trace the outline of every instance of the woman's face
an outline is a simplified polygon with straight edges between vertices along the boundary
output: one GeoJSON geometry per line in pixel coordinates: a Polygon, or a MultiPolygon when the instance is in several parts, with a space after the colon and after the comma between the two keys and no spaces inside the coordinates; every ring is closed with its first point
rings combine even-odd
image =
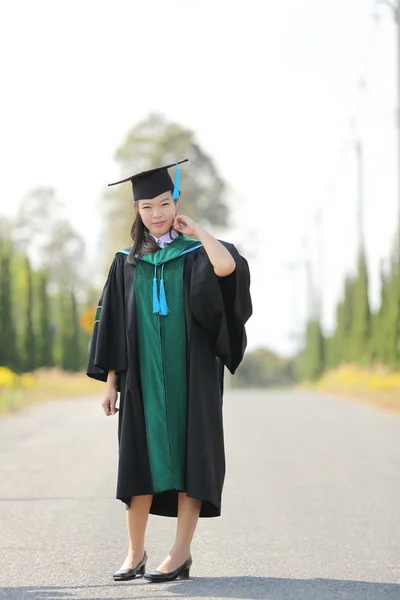
{"type": "Polygon", "coordinates": [[[138,207],[139,213],[144,224],[153,236],[159,238],[170,231],[176,215],[177,206],[177,202],[172,199],[172,193],[168,191],[150,200],[140,200],[138,203],[138,207]]]}

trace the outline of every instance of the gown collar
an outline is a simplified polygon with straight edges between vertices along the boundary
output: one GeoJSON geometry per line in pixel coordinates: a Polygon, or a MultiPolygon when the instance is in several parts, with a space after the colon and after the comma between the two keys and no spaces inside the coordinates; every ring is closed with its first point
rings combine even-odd
{"type": "Polygon", "coordinates": [[[160,247],[162,249],[168,244],[178,237],[178,233],[173,229],[171,229],[171,231],[158,238],[150,234],[156,242],[160,247]]]}

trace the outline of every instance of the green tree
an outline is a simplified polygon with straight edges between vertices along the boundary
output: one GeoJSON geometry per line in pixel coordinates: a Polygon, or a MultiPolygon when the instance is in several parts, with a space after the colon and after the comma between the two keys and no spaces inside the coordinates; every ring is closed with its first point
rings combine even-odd
{"type": "MultiPolygon", "coordinates": [[[[181,211],[205,225],[222,226],[227,225],[228,211],[224,198],[225,192],[225,184],[212,160],[200,146],[195,137],[193,132],[173,122],[158,114],[153,114],[138,124],[129,132],[121,146],[117,150],[115,158],[121,169],[122,176],[127,177],[153,167],[171,163],[187,157],[190,162],[182,166],[181,173],[182,204],[181,211]]],[[[105,239],[108,257],[120,248],[130,245],[129,231],[133,218],[131,185],[127,184],[110,188],[105,195],[105,204],[106,232],[105,239]]]]}
{"type": "Polygon", "coordinates": [[[354,281],[352,288],[352,315],[350,327],[351,327],[351,357],[353,361],[362,364],[367,364],[371,362],[371,348],[370,339],[371,317],[369,302],[368,277],[368,273],[365,254],[363,248],[359,254],[357,276],[354,281]]]}
{"type": "Polygon", "coordinates": [[[291,359],[284,358],[267,349],[261,348],[245,354],[244,360],[239,367],[234,377],[230,379],[232,387],[239,388],[255,388],[278,387],[292,385],[296,382],[296,377],[294,373],[293,362],[291,359]]]}
{"type": "Polygon", "coordinates": [[[28,244],[33,254],[37,256],[40,267],[47,270],[50,281],[58,287],[65,288],[70,285],[84,284],[87,279],[87,273],[85,269],[85,245],[81,236],[72,226],[65,215],[65,207],[59,200],[54,189],[50,188],[38,188],[30,192],[22,201],[13,227],[13,239],[17,248],[24,252],[28,244]]]}
{"type": "Polygon", "coordinates": [[[63,370],[68,371],[78,371],[82,368],[81,345],[78,317],[77,303],[74,292],[70,291],[69,293],[65,292],[59,296],[61,318],[59,334],[60,338],[60,365],[63,370]]]}
{"type": "Polygon", "coordinates": [[[55,190],[51,188],[38,188],[31,191],[22,201],[12,229],[12,237],[15,248],[19,249],[13,261],[13,281],[18,301],[15,306],[18,326],[18,342],[24,356],[29,336],[25,324],[32,326],[36,336],[36,365],[50,367],[54,365],[74,370],[78,362],[82,363],[83,350],[87,341],[82,339],[82,333],[78,330],[77,317],[71,314],[77,311],[76,302],[66,290],[72,288],[79,289],[81,302],[85,302],[85,298],[91,291],[85,258],[85,245],[83,239],[66,218],[64,205],[58,200],[55,190]],[[24,276],[25,249],[28,245],[30,250],[30,256],[35,258],[38,269],[32,273],[32,284],[35,290],[34,299],[35,310],[29,315],[28,286],[24,276]],[[79,344],[75,341],[79,337],[79,344]]]}
{"type": "Polygon", "coordinates": [[[25,260],[25,273],[27,285],[26,287],[27,291],[25,306],[25,316],[23,340],[23,358],[24,370],[28,372],[34,370],[36,366],[36,347],[33,322],[33,305],[34,301],[33,284],[32,272],[29,259],[26,255],[25,260]]]}
{"type": "Polygon", "coordinates": [[[46,271],[41,271],[39,274],[38,289],[38,346],[38,358],[37,363],[39,367],[51,367],[54,365],[53,352],[53,334],[51,318],[51,305],[48,293],[48,277],[46,271]]]}
{"type": "Polygon", "coordinates": [[[339,362],[338,359],[337,350],[335,346],[335,337],[333,333],[332,335],[326,336],[324,341],[325,349],[325,369],[332,369],[338,366],[339,362]]]}
{"type": "Polygon", "coordinates": [[[16,329],[12,305],[12,285],[11,268],[12,248],[11,244],[2,227],[0,230],[0,366],[5,366],[15,370],[20,370],[19,358],[17,350],[17,340],[16,329]]]}
{"type": "Polygon", "coordinates": [[[381,261],[380,272],[380,281],[381,285],[380,296],[380,303],[379,307],[375,313],[371,315],[371,358],[373,362],[383,364],[388,363],[387,337],[388,329],[390,326],[388,316],[389,318],[390,288],[390,281],[388,275],[385,271],[383,261],[381,261]]]}
{"type": "Polygon", "coordinates": [[[328,362],[330,367],[337,367],[345,360],[346,345],[348,338],[345,326],[345,303],[343,299],[338,302],[336,310],[336,323],[329,347],[329,353],[328,362]]]}
{"type": "Polygon", "coordinates": [[[79,371],[82,367],[81,344],[80,328],[78,319],[79,319],[77,302],[75,294],[71,289],[70,295],[71,317],[72,324],[71,331],[71,344],[72,354],[71,359],[70,369],[74,371],[79,371]]]}
{"type": "Polygon", "coordinates": [[[348,275],[345,280],[343,300],[339,304],[337,311],[337,322],[335,336],[335,349],[337,364],[341,364],[353,360],[353,355],[351,339],[351,335],[353,328],[353,323],[354,303],[353,299],[354,283],[354,279],[348,275]]]}
{"type": "Polygon", "coordinates": [[[390,368],[395,369],[400,368],[400,267],[398,261],[393,259],[390,279],[388,287],[388,300],[387,315],[384,322],[385,326],[386,340],[386,363],[390,368]]]}
{"type": "Polygon", "coordinates": [[[308,322],[306,333],[306,339],[305,348],[302,359],[300,368],[302,377],[310,381],[314,381],[321,377],[325,367],[325,351],[324,338],[319,320],[320,319],[314,318],[308,322]]]}

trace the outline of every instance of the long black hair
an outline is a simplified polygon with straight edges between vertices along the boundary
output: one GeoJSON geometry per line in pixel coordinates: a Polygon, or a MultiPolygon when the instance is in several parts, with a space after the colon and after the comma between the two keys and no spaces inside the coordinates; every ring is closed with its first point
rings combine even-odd
{"type": "Polygon", "coordinates": [[[134,221],[130,233],[133,243],[126,262],[136,265],[137,259],[141,257],[145,254],[153,253],[157,252],[160,248],[144,224],[140,215],[138,207],[138,201],[134,201],[135,220],[134,221]]]}

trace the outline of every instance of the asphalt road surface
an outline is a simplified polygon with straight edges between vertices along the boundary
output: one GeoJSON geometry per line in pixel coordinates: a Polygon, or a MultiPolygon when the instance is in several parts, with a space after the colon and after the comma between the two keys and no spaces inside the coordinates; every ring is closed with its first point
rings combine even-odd
{"type": "MultiPolygon", "coordinates": [[[[361,600],[400,600],[400,415],[383,411],[369,405],[319,394],[284,392],[236,392],[227,394],[224,403],[227,469],[222,518],[201,520],[192,546],[193,562],[190,580],[159,584],[148,583],[140,578],[128,583],[114,583],[111,576],[126,556],[125,507],[115,499],[116,460],[117,456],[116,418],[104,416],[98,399],[48,402],[0,420],[0,600],[161,599],[361,600]]],[[[146,547],[149,556],[148,569],[157,568],[172,544],[176,520],[150,516],[146,547]]]]}

